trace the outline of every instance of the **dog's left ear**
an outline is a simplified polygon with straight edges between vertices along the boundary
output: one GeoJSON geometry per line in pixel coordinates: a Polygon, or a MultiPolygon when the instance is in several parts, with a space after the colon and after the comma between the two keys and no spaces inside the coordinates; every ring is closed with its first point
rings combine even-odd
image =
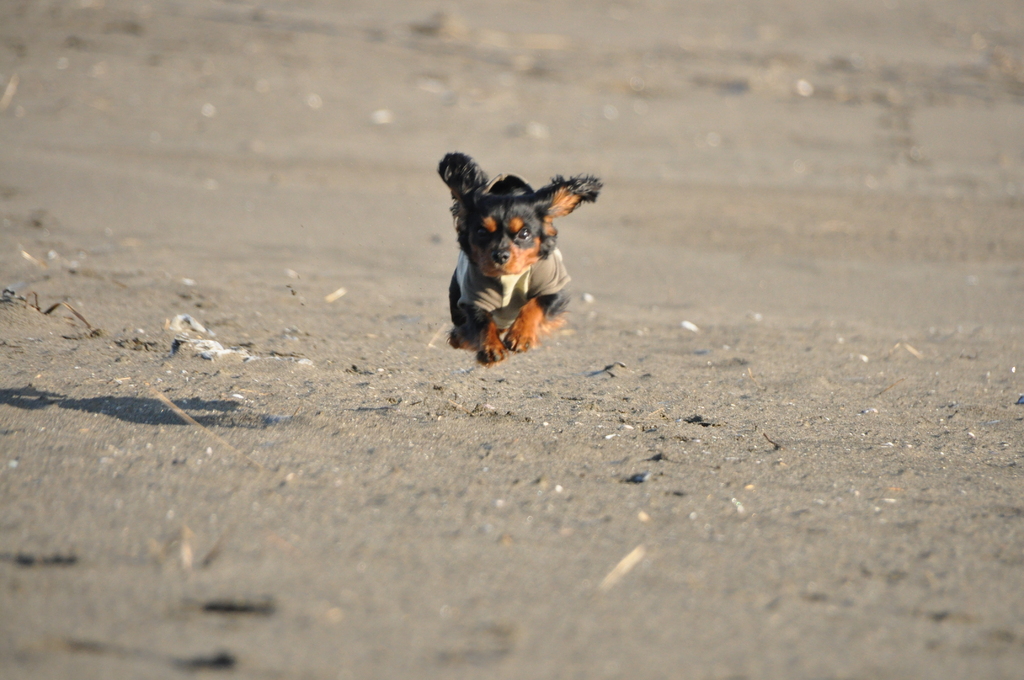
{"type": "Polygon", "coordinates": [[[458,152],[447,154],[439,163],[438,172],[445,183],[451,191],[454,200],[458,203],[464,203],[468,195],[475,190],[480,189],[488,183],[488,177],[471,157],[458,152]]]}
{"type": "Polygon", "coordinates": [[[572,177],[567,180],[560,176],[553,177],[550,184],[540,189],[536,193],[542,203],[547,202],[547,216],[552,219],[568,215],[582,202],[595,202],[603,185],[600,180],[592,176],[586,175],[572,177]]]}

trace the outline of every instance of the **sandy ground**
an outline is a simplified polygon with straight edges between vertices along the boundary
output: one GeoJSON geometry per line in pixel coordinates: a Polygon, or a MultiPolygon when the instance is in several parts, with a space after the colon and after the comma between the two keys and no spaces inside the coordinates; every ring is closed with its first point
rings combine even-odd
{"type": "Polygon", "coordinates": [[[1024,13],[1017,2],[934,0],[672,2],[430,2],[4,1],[0,8],[0,281],[12,290],[0,304],[0,674],[5,678],[177,678],[189,673],[259,678],[1020,678],[1024,654],[1024,298],[1024,13]],[[574,280],[571,324],[539,349],[487,370],[445,345],[448,280],[457,255],[437,160],[452,149],[472,154],[490,173],[517,172],[538,183],[555,174],[596,173],[606,184],[599,201],[562,220],[560,246],[574,280]],[[208,361],[188,341],[170,353],[181,334],[239,350],[208,361]],[[186,313],[207,330],[174,331],[169,321],[186,313]]]}

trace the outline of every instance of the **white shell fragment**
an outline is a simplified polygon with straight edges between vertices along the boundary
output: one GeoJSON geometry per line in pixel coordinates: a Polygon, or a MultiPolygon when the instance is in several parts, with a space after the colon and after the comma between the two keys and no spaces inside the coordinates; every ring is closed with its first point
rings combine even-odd
{"type": "Polygon", "coordinates": [[[324,297],[325,302],[332,303],[347,294],[347,288],[342,287],[329,294],[324,297]]]}
{"type": "Polygon", "coordinates": [[[192,331],[209,335],[214,337],[216,334],[208,330],[199,322],[188,314],[179,314],[169,321],[167,328],[177,333],[188,331],[192,331]]]}

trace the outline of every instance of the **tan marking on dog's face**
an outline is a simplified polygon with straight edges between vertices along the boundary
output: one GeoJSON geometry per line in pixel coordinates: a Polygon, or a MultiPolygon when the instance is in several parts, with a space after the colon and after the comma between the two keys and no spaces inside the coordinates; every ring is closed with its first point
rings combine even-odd
{"type": "Polygon", "coordinates": [[[491,217],[487,217],[482,220],[482,225],[485,230],[491,233],[497,231],[498,226],[497,221],[491,217]]]}
{"type": "Polygon", "coordinates": [[[550,217],[545,217],[543,221],[543,233],[548,237],[553,237],[557,235],[557,229],[553,225],[553,219],[550,217]]]}
{"type": "Polygon", "coordinates": [[[513,234],[518,233],[524,225],[524,221],[518,217],[512,217],[508,222],[508,228],[513,234]]]}
{"type": "Polygon", "coordinates": [[[471,258],[477,265],[485,276],[492,277],[498,277],[508,275],[518,275],[540,260],[540,241],[536,239],[530,248],[521,248],[512,243],[509,250],[510,258],[504,265],[499,265],[493,261],[490,249],[471,245],[471,258]]]}
{"type": "Polygon", "coordinates": [[[540,260],[540,244],[539,240],[535,240],[533,246],[526,248],[522,248],[518,247],[513,244],[510,249],[510,259],[502,268],[502,275],[516,275],[521,273],[540,260]]]}

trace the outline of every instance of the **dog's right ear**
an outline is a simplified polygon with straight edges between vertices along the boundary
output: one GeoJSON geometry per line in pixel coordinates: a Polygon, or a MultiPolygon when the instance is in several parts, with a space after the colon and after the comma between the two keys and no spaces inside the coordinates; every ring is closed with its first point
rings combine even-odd
{"type": "Polygon", "coordinates": [[[547,218],[563,217],[573,212],[581,202],[594,202],[603,186],[600,180],[590,175],[579,175],[566,180],[561,176],[553,177],[550,184],[538,190],[536,194],[542,205],[547,204],[547,218]]]}
{"type": "Polygon", "coordinates": [[[466,196],[475,190],[485,186],[488,182],[488,178],[472,158],[462,153],[449,153],[439,162],[438,171],[441,177],[451,191],[456,207],[464,204],[466,196]]]}

